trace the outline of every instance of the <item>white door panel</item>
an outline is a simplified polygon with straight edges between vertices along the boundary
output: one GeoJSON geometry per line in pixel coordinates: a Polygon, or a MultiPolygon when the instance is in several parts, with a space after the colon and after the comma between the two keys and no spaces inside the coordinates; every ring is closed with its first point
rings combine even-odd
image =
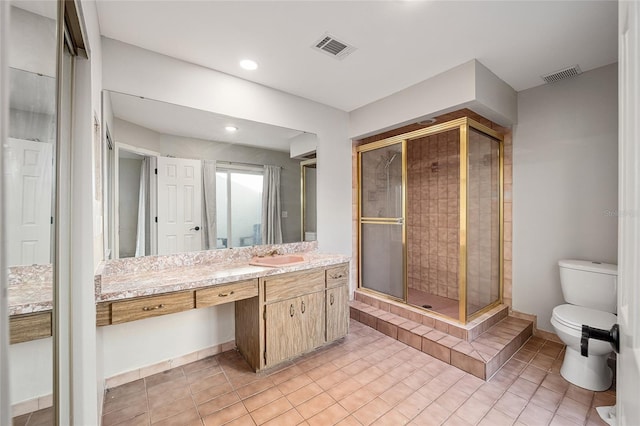
{"type": "Polygon", "coordinates": [[[640,42],[640,4],[636,1],[619,1],[619,200],[619,247],[618,318],[621,334],[617,370],[617,425],[640,425],[640,405],[637,400],[640,393],[640,193],[640,132],[638,128],[638,117],[640,117],[640,66],[639,62],[640,42]]]}
{"type": "Polygon", "coordinates": [[[202,250],[201,226],[202,194],[201,160],[195,160],[164,157],[158,157],[157,167],[158,171],[158,254],[168,254],[202,250]]]}
{"type": "Polygon", "coordinates": [[[19,265],[46,264],[51,263],[50,249],[51,243],[51,205],[53,174],[52,163],[52,144],[9,138],[6,152],[7,208],[8,212],[7,231],[8,244],[7,249],[7,259],[8,265],[19,265]]]}

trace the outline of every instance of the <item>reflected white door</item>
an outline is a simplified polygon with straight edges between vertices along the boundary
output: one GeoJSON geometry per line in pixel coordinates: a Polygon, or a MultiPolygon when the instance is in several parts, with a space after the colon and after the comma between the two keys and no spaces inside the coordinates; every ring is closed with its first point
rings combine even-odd
{"type": "Polygon", "coordinates": [[[640,68],[638,51],[640,51],[640,4],[636,1],[619,1],[619,187],[619,275],[618,298],[618,320],[621,332],[617,374],[617,425],[640,425],[640,405],[637,400],[640,393],[640,222],[640,134],[638,127],[638,118],[640,114],[640,68]]]}
{"type": "Polygon", "coordinates": [[[163,157],[158,157],[157,169],[158,173],[158,254],[169,254],[192,251],[202,250],[202,192],[201,161],[197,160],[163,157]]]}
{"type": "Polygon", "coordinates": [[[8,138],[8,146],[5,150],[7,193],[7,210],[8,214],[7,227],[7,261],[10,266],[18,265],[47,264],[51,263],[50,249],[51,241],[51,226],[52,215],[51,211],[52,187],[52,144],[8,138]]]}

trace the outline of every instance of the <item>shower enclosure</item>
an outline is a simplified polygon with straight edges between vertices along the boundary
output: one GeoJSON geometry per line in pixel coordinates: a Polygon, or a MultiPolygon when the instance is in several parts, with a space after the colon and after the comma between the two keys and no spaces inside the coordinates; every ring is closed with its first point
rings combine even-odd
{"type": "Polygon", "coordinates": [[[359,286],[361,290],[374,292],[394,300],[403,302],[464,323],[502,302],[503,144],[501,135],[489,128],[468,118],[462,118],[364,145],[358,147],[359,205],[359,286]]]}

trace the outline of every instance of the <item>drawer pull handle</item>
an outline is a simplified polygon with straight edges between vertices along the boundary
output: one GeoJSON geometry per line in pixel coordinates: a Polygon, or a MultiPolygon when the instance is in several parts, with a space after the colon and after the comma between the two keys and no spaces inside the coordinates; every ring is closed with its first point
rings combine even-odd
{"type": "Polygon", "coordinates": [[[339,279],[343,277],[345,275],[341,274],[336,274],[338,275],[332,275],[331,278],[334,279],[339,279]]]}
{"type": "Polygon", "coordinates": [[[219,292],[218,297],[226,297],[230,295],[233,295],[234,293],[234,291],[232,291],[228,293],[220,293],[219,292]]]}
{"type": "Polygon", "coordinates": [[[304,312],[305,314],[306,308],[304,301],[302,301],[301,306],[301,311],[303,314],[304,312]]]}
{"type": "Polygon", "coordinates": [[[159,305],[148,307],[150,306],[146,306],[141,309],[144,311],[151,311],[161,309],[165,307],[165,305],[163,304],[159,304],[159,305]]]}
{"type": "Polygon", "coordinates": [[[290,306],[290,316],[293,317],[295,312],[294,306],[292,303],[290,306]]]}
{"type": "Polygon", "coordinates": [[[333,305],[334,303],[334,296],[332,293],[330,296],[330,305],[333,305]]]}

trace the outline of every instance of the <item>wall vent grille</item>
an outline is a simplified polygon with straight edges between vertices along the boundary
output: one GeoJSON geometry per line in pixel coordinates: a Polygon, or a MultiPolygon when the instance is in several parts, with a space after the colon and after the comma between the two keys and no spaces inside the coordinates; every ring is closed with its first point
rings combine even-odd
{"type": "Polygon", "coordinates": [[[326,33],[312,45],[312,49],[313,48],[333,57],[339,59],[343,59],[357,49],[353,46],[348,44],[342,41],[337,40],[335,37],[327,33],[326,33]]]}
{"type": "Polygon", "coordinates": [[[540,77],[547,83],[551,83],[578,75],[582,73],[581,69],[578,65],[574,65],[542,76],[540,77]]]}

